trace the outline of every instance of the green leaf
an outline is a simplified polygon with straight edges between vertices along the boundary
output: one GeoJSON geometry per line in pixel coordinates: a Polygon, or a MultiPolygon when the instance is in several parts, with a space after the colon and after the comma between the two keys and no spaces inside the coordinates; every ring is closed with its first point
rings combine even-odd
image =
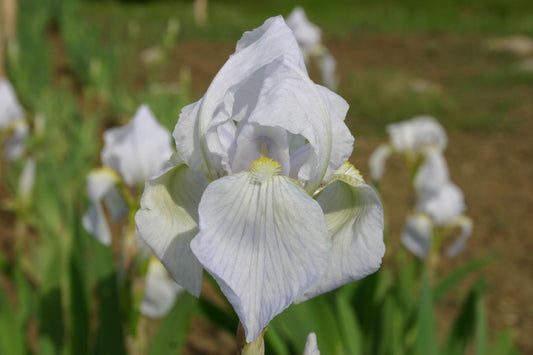
{"type": "Polygon", "coordinates": [[[444,297],[449,290],[450,290],[466,277],[473,272],[478,270],[489,263],[495,260],[495,256],[487,256],[472,261],[461,267],[456,269],[451,272],[435,287],[433,291],[433,295],[435,302],[437,302],[444,297]]]}
{"type": "Polygon", "coordinates": [[[461,354],[465,353],[468,344],[473,334],[476,318],[476,305],[478,302],[479,295],[475,285],[467,296],[455,321],[447,337],[445,345],[443,349],[443,354],[461,354]]]}
{"type": "Polygon", "coordinates": [[[431,288],[429,285],[427,270],[424,270],[422,275],[421,286],[417,319],[418,335],[415,344],[415,354],[419,355],[436,354],[438,353],[438,344],[433,302],[431,288]]]}
{"type": "Polygon", "coordinates": [[[38,307],[39,341],[39,348],[44,349],[42,353],[51,353],[58,354],[62,352],[64,344],[64,337],[65,329],[63,319],[63,311],[62,304],[63,300],[61,290],[62,263],[61,248],[58,242],[46,245],[49,247],[45,249],[46,255],[46,261],[41,292],[39,295],[38,307]]]}
{"type": "Polygon", "coordinates": [[[93,352],[97,354],[114,355],[126,354],[124,339],[124,335],[118,289],[118,284],[111,251],[110,249],[100,244],[92,238],[94,253],[92,263],[97,279],[96,291],[98,304],[98,328],[93,352]]]}
{"type": "Polygon", "coordinates": [[[290,349],[284,341],[281,335],[277,331],[276,327],[269,327],[265,333],[264,337],[265,339],[265,348],[266,354],[289,355],[290,353],[290,349]]]}
{"type": "Polygon", "coordinates": [[[26,353],[25,348],[24,330],[20,326],[13,308],[8,299],[5,291],[0,287],[0,354],[5,354],[22,355],[26,353]]]}
{"type": "Polygon", "coordinates": [[[181,353],[186,341],[186,337],[189,327],[191,318],[197,306],[197,299],[184,291],[178,298],[174,306],[171,310],[160,323],[158,329],[151,346],[149,354],[153,355],[176,354],[181,353]]]}
{"type": "Polygon", "coordinates": [[[506,329],[506,330],[499,332],[496,339],[491,347],[489,354],[494,355],[519,355],[520,353],[515,346],[513,338],[511,329],[506,329]]]}
{"type": "Polygon", "coordinates": [[[90,319],[89,318],[88,283],[86,266],[88,262],[86,255],[87,250],[84,236],[80,231],[80,223],[81,219],[74,213],[73,238],[71,250],[69,270],[70,284],[70,306],[71,310],[70,314],[71,324],[70,334],[71,340],[71,353],[74,354],[84,355],[88,353],[89,346],[88,341],[90,319]]]}
{"type": "Polygon", "coordinates": [[[475,329],[476,327],[475,336],[475,354],[484,355],[488,353],[489,343],[489,336],[487,316],[486,314],[484,298],[484,280],[477,283],[476,288],[477,297],[475,307],[475,329]]]}
{"type": "Polygon", "coordinates": [[[359,326],[355,312],[342,292],[335,292],[335,298],[336,314],[339,321],[342,337],[344,341],[345,349],[346,353],[356,355],[362,353],[362,336],[360,326],[359,326]]]}

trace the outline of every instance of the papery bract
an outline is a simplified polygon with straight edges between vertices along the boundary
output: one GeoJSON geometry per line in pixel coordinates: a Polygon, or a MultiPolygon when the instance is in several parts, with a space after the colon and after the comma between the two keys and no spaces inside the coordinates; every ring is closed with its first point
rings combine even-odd
{"type": "Polygon", "coordinates": [[[249,343],[257,338],[273,317],[297,300],[309,298],[365,276],[379,268],[384,251],[382,206],[375,193],[346,162],[351,153],[354,140],[343,121],[349,106],[341,97],[311,81],[307,74],[302,54],[292,32],[280,16],[267,20],[263,26],[245,34],[237,44],[235,52],[217,74],[203,98],[183,109],[173,134],[179,155],[161,174],[147,182],[136,219],[140,233],[179,284],[195,295],[199,295],[203,267],[214,277],[239,316],[249,343]],[[327,197],[343,193],[349,194],[340,200],[327,197]]]}

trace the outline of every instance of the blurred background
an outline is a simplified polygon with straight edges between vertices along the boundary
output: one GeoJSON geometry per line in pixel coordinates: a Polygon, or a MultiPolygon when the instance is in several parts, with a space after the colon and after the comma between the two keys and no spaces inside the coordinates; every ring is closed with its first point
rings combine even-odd
{"type": "MultiPolygon", "coordinates": [[[[444,345],[456,334],[464,334],[454,348],[457,353],[533,353],[533,238],[533,140],[533,1],[523,0],[424,1],[420,0],[242,1],[238,0],[172,1],[16,0],[14,15],[3,0],[3,69],[1,75],[9,79],[24,110],[29,132],[25,152],[17,159],[2,159],[0,190],[0,345],[1,353],[111,353],[132,352],[127,340],[114,344],[138,324],[125,315],[123,294],[115,289],[117,251],[105,249],[83,230],[80,220],[89,203],[85,191],[85,175],[99,164],[104,130],[127,123],[141,103],[147,103],[161,124],[172,131],[182,107],[201,98],[211,81],[233,50],[243,32],[260,26],[269,16],[288,16],[295,6],[302,6],[309,20],[322,29],[322,43],[336,60],[337,92],[351,105],[346,121],[356,140],[351,161],[370,182],[368,159],[376,147],[388,141],[385,125],[425,114],[437,118],[450,137],[445,154],[452,180],[462,189],[474,228],[465,250],[454,258],[442,258],[434,274],[453,285],[433,301],[437,341],[444,345]],[[38,163],[31,198],[20,196],[20,176],[30,156],[38,163]],[[493,347],[476,347],[485,337],[493,347]]],[[[329,313],[321,308],[347,306],[358,317],[338,322],[351,327],[339,329],[343,339],[350,338],[349,328],[363,338],[373,332],[371,346],[363,341],[332,348],[339,354],[361,349],[362,353],[413,353],[409,344],[424,335],[422,331],[409,332],[421,311],[399,316],[403,303],[374,302],[371,306],[360,302],[379,299],[381,289],[395,293],[397,275],[418,274],[418,261],[401,248],[400,237],[413,199],[409,173],[400,157],[391,157],[379,187],[385,210],[387,245],[383,273],[345,292],[347,304],[330,295],[308,306],[327,319],[329,313]],[[379,311],[383,324],[366,326],[369,315],[357,307],[379,311]],[[382,325],[389,322],[403,324],[398,331],[382,325]],[[375,297],[363,298],[363,288],[371,289],[375,297]],[[391,343],[381,348],[380,337],[391,343]]],[[[178,324],[165,318],[152,328],[168,327],[182,331],[173,345],[155,353],[220,354],[233,353],[235,319],[214,285],[203,302],[185,299],[180,307],[200,307],[186,316],[176,308],[178,324]]],[[[306,338],[288,329],[297,324],[283,319],[272,326],[274,336],[266,341],[272,353],[297,353],[306,338]],[[300,337],[290,346],[289,336],[300,337]]],[[[319,348],[324,344],[323,354],[331,353],[326,333],[317,332],[319,348]]],[[[411,284],[414,304],[422,287],[415,279],[411,284]]],[[[320,82],[319,68],[311,63],[309,73],[316,82],[320,82]]]]}

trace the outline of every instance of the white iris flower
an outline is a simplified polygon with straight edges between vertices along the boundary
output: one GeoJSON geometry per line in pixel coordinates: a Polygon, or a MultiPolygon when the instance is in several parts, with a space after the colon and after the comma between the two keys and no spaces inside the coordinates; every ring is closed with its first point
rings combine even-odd
{"type": "Polygon", "coordinates": [[[91,205],[88,212],[83,216],[83,224],[86,230],[96,237],[99,241],[106,245],[111,244],[111,235],[104,211],[103,202],[109,212],[111,221],[115,222],[124,216],[129,209],[123,195],[118,188],[120,184],[124,184],[134,192],[140,190],[144,181],[157,173],[172,154],[171,136],[167,129],[159,124],[147,105],[142,105],[128,124],[122,127],[108,129],[104,134],[104,147],[101,153],[101,159],[104,167],[91,171],[87,177],[87,190],[91,205]]]}
{"type": "Polygon", "coordinates": [[[302,301],[368,275],[379,268],[384,253],[382,205],[375,191],[365,183],[357,170],[346,161],[351,154],[354,140],[343,121],[349,105],[340,97],[309,79],[302,54],[292,32],[279,15],[267,20],[264,25],[243,35],[233,54],[215,77],[203,98],[183,109],[174,132],[178,154],[171,159],[171,164],[156,177],[147,181],[136,220],[141,235],[180,285],[196,296],[201,293],[203,268],[213,276],[239,316],[249,343],[256,339],[270,320],[294,302],[302,301]]]}
{"type": "Polygon", "coordinates": [[[442,152],[446,148],[447,142],[447,136],[444,129],[435,118],[428,116],[417,116],[410,120],[400,122],[388,125],[387,128],[390,140],[390,144],[380,145],[370,157],[369,164],[372,180],[379,181],[384,173],[386,160],[393,153],[399,153],[404,155],[411,161],[424,154],[426,150],[430,149],[442,152]]]}

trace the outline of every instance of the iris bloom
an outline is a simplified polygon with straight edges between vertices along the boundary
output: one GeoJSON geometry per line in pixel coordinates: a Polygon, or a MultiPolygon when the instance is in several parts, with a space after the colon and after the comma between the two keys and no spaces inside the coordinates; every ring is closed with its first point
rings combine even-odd
{"type": "Polygon", "coordinates": [[[19,158],[24,154],[24,142],[29,133],[28,125],[25,119],[25,114],[23,109],[19,102],[14,89],[11,84],[7,79],[0,79],[0,137],[6,138],[4,149],[4,156],[11,161],[19,158]]]}
{"type": "Polygon", "coordinates": [[[309,21],[302,7],[295,7],[287,18],[287,25],[291,28],[303,54],[306,62],[311,58],[316,59],[319,70],[322,78],[322,82],[330,89],[336,89],[338,82],[336,75],[336,62],[334,58],[327,49],[321,42],[321,31],[319,27],[309,21]]]}
{"type": "Polygon", "coordinates": [[[134,190],[142,188],[144,181],[157,173],[173,152],[171,145],[171,136],[169,131],[159,124],[147,105],[142,105],[128,124],[124,126],[107,130],[104,134],[104,147],[101,153],[103,168],[96,169],[90,172],[87,178],[87,190],[91,205],[88,212],[83,216],[83,224],[86,230],[96,237],[99,241],[106,245],[111,244],[111,236],[102,203],[106,206],[112,222],[116,222],[128,212],[128,206],[125,200],[130,194],[128,188],[134,190]],[[119,191],[120,185],[127,186],[125,191],[119,191]]]}
{"type": "Polygon", "coordinates": [[[399,153],[405,155],[409,162],[414,162],[418,158],[425,154],[428,149],[433,149],[441,152],[446,148],[447,142],[447,136],[445,131],[438,121],[432,117],[428,116],[417,116],[410,120],[388,125],[387,129],[391,143],[379,146],[370,157],[369,164],[371,174],[373,181],[379,181],[384,173],[386,160],[393,153],[399,153]]]}
{"type": "Polygon", "coordinates": [[[346,161],[351,153],[354,140],[343,121],[349,105],[342,98],[327,89],[312,82],[307,75],[304,59],[292,32],[281,17],[273,17],[253,31],[245,33],[237,44],[235,52],[217,74],[204,96],[198,101],[183,108],[174,132],[178,152],[159,176],[147,181],[136,220],[141,235],[177,282],[197,297],[201,293],[203,268],[213,276],[234,308],[244,328],[247,342],[255,341],[273,317],[295,302],[302,301],[368,275],[379,268],[384,251],[383,236],[383,209],[377,194],[365,183],[357,170],[346,161]]]}
{"type": "Polygon", "coordinates": [[[408,249],[420,258],[427,257],[432,247],[438,248],[443,239],[454,229],[459,228],[460,232],[456,240],[447,250],[448,256],[453,256],[462,250],[472,231],[472,221],[463,214],[466,208],[462,191],[449,179],[448,167],[442,152],[436,145],[425,150],[423,154],[423,162],[418,168],[413,181],[417,197],[416,203],[414,208],[415,214],[409,217],[406,223],[406,227],[402,236],[402,242],[408,249]]]}

